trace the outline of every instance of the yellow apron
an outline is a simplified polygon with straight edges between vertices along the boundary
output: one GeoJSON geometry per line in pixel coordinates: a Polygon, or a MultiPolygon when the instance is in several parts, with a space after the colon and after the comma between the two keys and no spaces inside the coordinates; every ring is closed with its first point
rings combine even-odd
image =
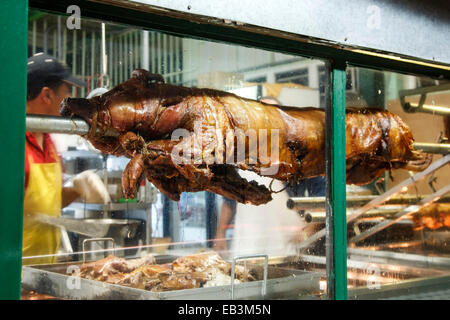
{"type": "MultiPolygon", "coordinates": [[[[27,186],[24,197],[23,248],[22,257],[56,254],[59,248],[61,235],[59,228],[40,223],[33,221],[33,215],[36,213],[46,214],[52,216],[61,216],[62,192],[62,170],[60,162],[50,163],[34,163],[30,153],[28,157],[30,167],[27,186]]],[[[28,259],[23,260],[23,265],[56,263],[56,256],[47,257],[28,259]]]]}

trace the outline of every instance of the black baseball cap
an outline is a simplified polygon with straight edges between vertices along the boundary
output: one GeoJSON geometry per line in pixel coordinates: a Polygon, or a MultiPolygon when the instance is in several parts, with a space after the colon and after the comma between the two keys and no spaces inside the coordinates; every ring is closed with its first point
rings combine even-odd
{"type": "Polygon", "coordinates": [[[54,79],[61,80],[70,84],[71,85],[79,87],[85,87],[88,85],[83,81],[73,76],[71,71],[67,65],[65,65],[52,56],[44,53],[37,53],[28,59],[28,73],[27,71],[29,85],[38,86],[44,87],[48,79],[54,79]]]}

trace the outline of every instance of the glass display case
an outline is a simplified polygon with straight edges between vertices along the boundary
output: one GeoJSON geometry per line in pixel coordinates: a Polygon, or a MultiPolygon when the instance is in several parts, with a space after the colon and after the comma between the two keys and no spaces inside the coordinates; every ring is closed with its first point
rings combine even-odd
{"type": "MultiPolygon", "coordinates": [[[[90,172],[106,187],[108,202],[78,197],[55,215],[34,212],[33,221],[56,234],[55,251],[44,254],[20,254],[30,221],[18,219],[12,226],[0,248],[8,254],[1,260],[13,274],[0,295],[17,299],[80,299],[217,300],[280,299],[450,299],[449,211],[450,89],[448,67],[388,55],[379,51],[346,46],[276,30],[210,17],[190,15],[131,1],[85,1],[74,25],[63,1],[53,6],[40,0],[31,1],[28,13],[27,47],[28,57],[45,53],[62,62],[85,86],[70,87],[71,100],[64,100],[60,116],[13,114],[19,119],[25,118],[23,132],[49,132],[62,162],[62,186],[72,188],[81,174],[90,172]],[[188,140],[182,135],[173,138],[173,132],[192,120],[192,112],[179,121],[173,115],[186,106],[208,110],[199,112],[221,129],[264,120],[282,131],[281,159],[271,160],[283,169],[266,175],[245,163],[207,163],[191,171],[170,157],[172,172],[151,157],[166,161],[168,143],[188,140]],[[154,137],[146,135],[141,123],[131,126],[128,132],[137,133],[134,143],[122,140],[127,136],[116,128],[97,127],[97,123],[78,110],[67,108],[69,101],[91,106],[96,118],[101,111],[100,101],[108,101],[132,88],[124,97],[140,86],[147,89],[152,85],[169,85],[172,93],[157,92],[158,108],[172,111],[167,118],[154,118],[168,131],[154,137]],[[130,198],[131,166],[141,154],[145,178],[137,180],[130,198]],[[309,173],[305,176],[288,176],[290,168],[297,165],[309,173]],[[195,100],[183,101],[181,92],[194,92],[195,100]],[[292,143],[295,133],[306,140],[292,143]],[[219,103],[226,112],[219,114],[219,103]]],[[[150,105],[153,91],[140,106],[120,106],[121,111],[150,105]]],[[[244,138],[250,154],[252,133],[246,132],[244,138]]],[[[19,179],[6,178],[16,188],[19,179]]],[[[21,148],[22,136],[13,143],[21,148]]],[[[258,139],[267,142],[267,131],[258,139]]],[[[113,117],[108,109],[105,120],[113,117]]],[[[16,151],[13,160],[23,156],[16,151]]],[[[260,156],[263,146],[255,147],[260,156]]]]}

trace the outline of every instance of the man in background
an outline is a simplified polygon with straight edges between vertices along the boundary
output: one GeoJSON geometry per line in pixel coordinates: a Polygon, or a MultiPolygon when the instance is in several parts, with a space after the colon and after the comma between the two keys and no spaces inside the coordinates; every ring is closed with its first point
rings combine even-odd
{"type": "MultiPolygon", "coordinates": [[[[24,264],[56,263],[56,254],[60,245],[60,229],[38,221],[39,216],[44,215],[59,217],[61,213],[61,209],[80,197],[84,200],[88,195],[97,194],[99,198],[107,200],[109,195],[99,177],[92,172],[80,174],[78,186],[66,188],[62,186],[62,165],[54,144],[49,134],[40,132],[26,132],[25,155],[25,185],[23,231],[23,250],[24,264]]],[[[35,114],[59,116],[60,104],[64,98],[71,96],[72,86],[82,87],[86,84],[72,75],[69,69],[53,57],[43,53],[38,53],[28,59],[27,99],[26,110],[27,114],[35,114]]]]}

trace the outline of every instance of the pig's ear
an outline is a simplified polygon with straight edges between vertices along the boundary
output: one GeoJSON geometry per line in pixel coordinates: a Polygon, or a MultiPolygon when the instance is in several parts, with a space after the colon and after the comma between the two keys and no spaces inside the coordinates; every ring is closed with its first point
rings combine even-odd
{"type": "Polygon", "coordinates": [[[131,75],[132,77],[143,81],[144,86],[148,86],[152,84],[159,83],[159,84],[164,83],[165,83],[163,76],[159,74],[154,74],[144,69],[137,69],[133,71],[131,75]]]}

